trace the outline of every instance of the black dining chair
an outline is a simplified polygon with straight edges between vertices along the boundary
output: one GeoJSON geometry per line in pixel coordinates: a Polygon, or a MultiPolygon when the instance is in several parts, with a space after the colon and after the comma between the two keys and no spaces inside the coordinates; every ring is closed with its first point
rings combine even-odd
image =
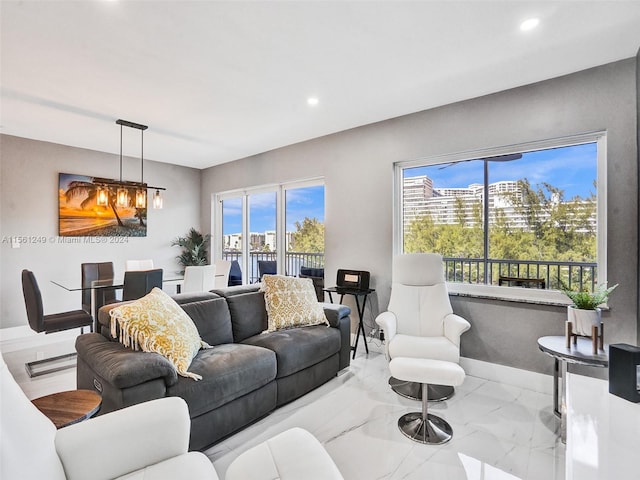
{"type": "Polygon", "coordinates": [[[258,268],[258,281],[262,280],[263,275],[268,274],[277,274],[277,262],[268,260],[258,260],[257,264],[258,268]]]}
{"type": "MultiPolygon", "coordinates": [[[[71,329],[80,328],[84,334],[84,327],[88,327],[93,332],[93,317],[84,310],[76,310],[44,315],[43,305],[41,292],[33,272],[26,269],[22,271],[22,286],[27,316],[30,328],[36,332],[47,334],[71,329]]],[[[36,371],[39,366],[45,363],[56,362],[73,357],[77,354],[73,353],[27,363],[25,365],[30,377],[36,376],[73,367],[72,363],[42,371],[36,371]]]]}
{"type": "Polygon", "coordinates": [[[123,301],[134,300],[144,297],[147,294],[155,287],[162,289],[163,269],[154,269],[152,270],[130,271],[126,271],[124,276],[123,291],[123,301]]]}
{"type": "MultiPolygon", "coordinates": [[[[82,308],[87,312],[93,314],[91,298],[92,296],[92,282],[102,280],[114,279],[114,267],[113,262],[100,262],[98,263],[81,263],[82,287],[82,308]]],[[[113,303],[117,301],[115,289],[109,288],[102,292],[101,301],[99,307],[105,304],[113,303]]]]}
{"type": "Polygon", "coordinates": [[[237,260],[233,260],[231,263],[228,282],[228,286],[242,285],[242,272],[239,264],[237,260]]]}
{"type": "Polygon", "coordinates": [[[301,266],[299,276],[301,278],[311,278],[313,283],[317,298],[319,302],[324,302],[324,268],[317,268],[301,266]]]}

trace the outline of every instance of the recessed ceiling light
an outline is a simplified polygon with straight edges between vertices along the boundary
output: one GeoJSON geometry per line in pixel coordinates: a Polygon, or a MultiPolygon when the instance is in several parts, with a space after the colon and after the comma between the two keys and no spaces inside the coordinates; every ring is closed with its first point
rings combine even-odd
{"type": "Polygon", "coordinates": [[[318,105],[319,101],[320,100],[316,97],[309,97],[307,100],[308,105],[313,106],[314,106],[318,105]]]}
{"type": "Polygon", "coordinates": [[[538,26],[539,22],[539,18],[530,18],[521,23],[520,28],[521,31],[528,31],[533,29],[538,26]]]}

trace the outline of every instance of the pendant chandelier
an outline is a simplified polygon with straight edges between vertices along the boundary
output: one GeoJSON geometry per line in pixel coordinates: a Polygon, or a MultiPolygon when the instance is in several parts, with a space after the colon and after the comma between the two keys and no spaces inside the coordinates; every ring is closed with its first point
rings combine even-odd
{"type": "Polygon", "coordinates": [[[107,206],[111,200],[113,194],[115,197],[115,205],[119,207],[125,207],[134,206],[139,209],[147,208],[147,189],[155,190],[152,203],[154,209],[159,209],[163,208],[163,199],[160,192],[166,190],[162,187],[150,186],[144,183],[144,131],[149,127],[147,126],[125,120],[119,119],[115,122],[120,126],[120,153],[119,157],[120,171],[119,180],[115,180],[102,178],[94,178],[94,183],[97,187],[96,198],[97,205],[107,206]],[[123,126],[141,130],[141,171],[140,182],[122,180],[122,150],[123,126]]]}

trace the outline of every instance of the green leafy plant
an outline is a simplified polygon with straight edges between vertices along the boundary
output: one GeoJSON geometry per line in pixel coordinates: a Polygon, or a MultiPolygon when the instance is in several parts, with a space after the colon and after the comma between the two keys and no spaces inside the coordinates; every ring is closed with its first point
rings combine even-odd
{"type": "Polygon", "coordinates": [[[606,284],[599,285],[592,293],[584,290],[580,291],[571,290],[564,282],[561,285],[561,291],[571,299],[576,308],[587,310],[595,310],[600,305],[608,301],[609,296],[618,285],[618,284],[608,288],[607,289],[606,284]]]}
{"type": "Polygon", "coordinates": [[[182,237],[178,237],[172,241],[171,245],[180,247],[183,249],[181,254],[176,257],[180,265],[184,267],[189,266],[198,266],[207,265],[208,261],[208,248],[210,240],[210,235],[203,235],[192,227],[186,236],[182,237]]]}

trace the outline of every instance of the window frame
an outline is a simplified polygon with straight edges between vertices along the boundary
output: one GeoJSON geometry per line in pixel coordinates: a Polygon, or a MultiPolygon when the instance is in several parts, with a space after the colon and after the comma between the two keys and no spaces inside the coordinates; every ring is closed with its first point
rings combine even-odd
{"type": "MultiPolygon", "coordinates": [[[[250,253],[250,235],[244,234],[249,232],[249,203],[247,198],[251,195],[276,192],[276,250],[277,272],[285,272],[286,264],[286,192],[293,189],[315,186],[322,186],[326,188],[324,177],[316,177],[308,179],[229,190],[212,194],[212,212],[213,218],[211,223],[212,227],[211,235],[213,248],[212,252],[214,259],[221,259],[223,251],[222,230],[223,222],[222,202],[227,199],[240,197],[242,202],[242,226],[243,230],[242,241],[242,252],[250,253]]],[[[241,268],[244,273],[249,271],[249,255],[243,255],[243,264],[241,268]]],[[[243,275],[243,284],[247,284],[249,279],[247,275],[243,275]]]]}
{"type": "MultiPolygon", "coordinates": [[[[597,216],[597,249],[596,258],[599,283],[607,283],[607,141],[606,130],[569,136],[482,149],[465,151],[455,153],[430,156],[394,163],[393,214],[393,255],[404,253],[403,229],[403,173],[405,169],[448,163],[452,163],[510,154],[525,153],[540,150],[571,146],[589,143],[596,143],[597,155],[597,202],[596,206],[597,216]]],[[[568,305],[572,302],[561,291],[548,289],[544,290],[482,284],[447,282],[448,291],[455,295],[523,302],[558,305],[568,305]]]]}

